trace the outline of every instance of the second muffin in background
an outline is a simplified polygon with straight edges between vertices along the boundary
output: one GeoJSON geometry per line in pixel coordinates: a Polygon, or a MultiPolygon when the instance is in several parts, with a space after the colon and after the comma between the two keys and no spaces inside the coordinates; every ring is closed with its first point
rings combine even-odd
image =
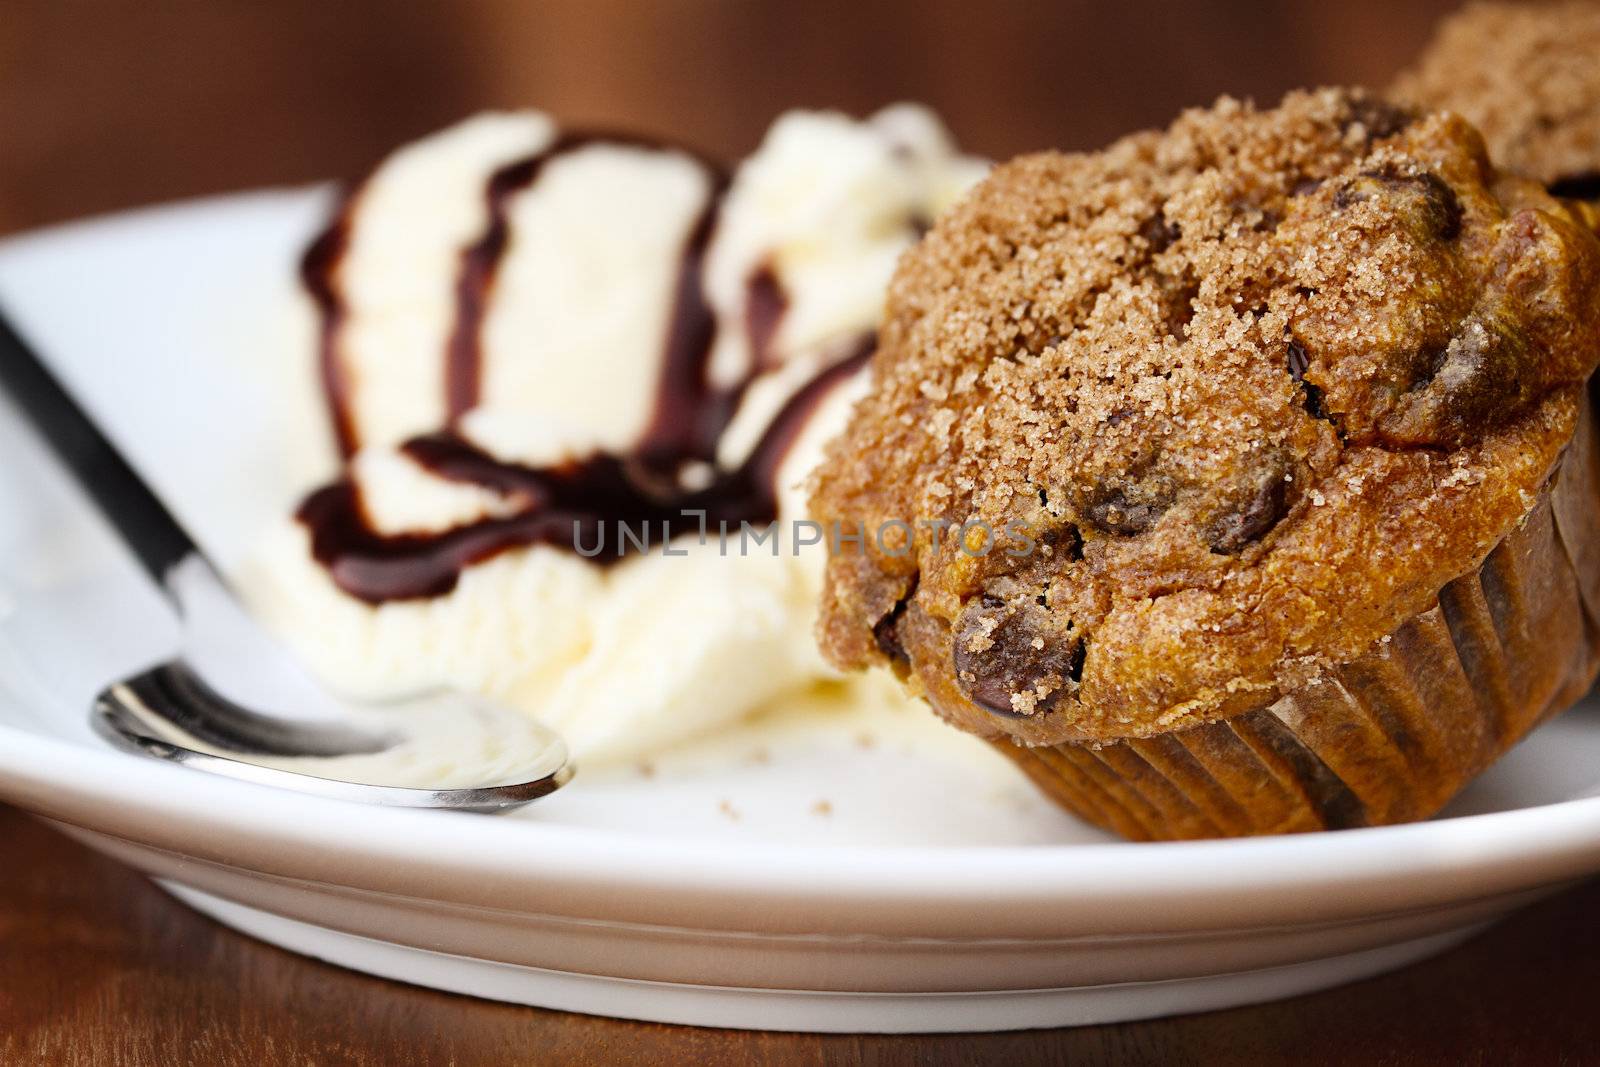
{"type": "Polygon", "coordinates": [[[1412,68],[1397,79],[1391,91],[1396,98],[1425,108],[1452,110],[1480,129],[1495,165],[1541,182],[1559,195],[1600,200],[1600,3],[1588,0],[1547,4],[1478,3],[1470,5],[1444,21],[1432,43],[1412,68]]]}

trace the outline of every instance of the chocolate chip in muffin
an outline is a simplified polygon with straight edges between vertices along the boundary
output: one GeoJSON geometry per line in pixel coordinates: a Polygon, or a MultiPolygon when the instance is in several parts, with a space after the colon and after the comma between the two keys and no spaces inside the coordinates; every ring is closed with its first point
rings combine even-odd
{"type": "Polygon", "coordinates": [[[1387,415],[1381,424],[1383,439],[1394,445],[1428,445],[1458,435],[1491,420],[1500,404],[1520,405],[1533,385],[1520,372],[1526,360],[1527,341],[1514,327],[1475,315],[1466,320],[1445,347],[1430,359],[1432,364],[1417,380],[1397,410],[1387,415]]]}
{"type": "Polygon", "coordinates": [[[1438,175],[1425,170],[1409,174],[1392,167],[1360,172],[1342,183],[1333,199],[1333,206],[1340,211],[1380,196],[1396,200],[1398,212],[1416,220],[1422,232],[1440,241],[1451,241],[1459,237],[1462,221],[1462,208],[1454,192],[1438,175]]]}
{"type": "Polygon", "coordinates": [[[1358,133],[1367,145],[1396,135],[1408,127],[1415,118],[1414,113],[1387,100],[1369,96],[1359,96],[1348,100],[1343,128],[1346,133],[1358,133]]]}
{"type": "Polygon", "coordinates": [[[1302,406],[1314,419],[1327,420],[1328,416],[1323,406],[1321,389],[1315,384],[1306,380],[1305,375],[1309,367],[1309,359],[1304,347],[1292,340],[1287,345],[1286,364],[1291,378],[1300,389],[1302,406]]]}
{"type": "Polygon", "coordinates": [[[1225,555],[1235,554],[1262,538],[1287,514],[1291,500],[1292,475],[1290,466],[1284,454],[1276,452],[1260,458],[1237,482],[1234,491],[1223,495],[1221,506],[1205,526],[1205,539],[1212,552],[1225,555]]]}
{"type": "Polygon", "coordinates": [[[970,700],[993,715],[1019,716],[1048,711],[1058,699],[1080,681],[1085,652],[1084,640],[1043,621],[1045,614],[1035,607],[1015,608],[1003,599],[986,594],[975,599],[961,615],[955,627],[952,663],[960,687],[970,700]]]}
{"type": "Polygon", "coordinates": [[[1129,487],[1100,485],[1093,487],[1085,496],[1083,516],[1093,528],[1104,534],[1127,537],[1142,533],[1157,522],[1170,504],[1170,498],[1159,491],[1151,492],[1129,487]]]}
{"type": "Polygon", "coordinates": [[[1147,219],[1140,227],[1139,233],[1153,253],[1163,252],[1181,236],[1181,229],[1166,219],[1164,212],[1158,210],[1156,214],[1147,219]]]}
{"type": "Polygon", "coordinates": [[[910,600],[915,594],[916,582],[913,578],[910,590],[894,603],[893,607],[873,625],[872,632],[877,646],[897,668],[909,662],[909,657],[899,635],[899,624],[904,615],[910,600]]]}
{"type": "Polygon", "coordinates": [[[1046,555],[1052,555],[1068,562],[1074,562],[1083,559],[1083,538],[1077,526],[1071,523],[1053,523],[1044,529],[1037,541],[1046,555]]]}

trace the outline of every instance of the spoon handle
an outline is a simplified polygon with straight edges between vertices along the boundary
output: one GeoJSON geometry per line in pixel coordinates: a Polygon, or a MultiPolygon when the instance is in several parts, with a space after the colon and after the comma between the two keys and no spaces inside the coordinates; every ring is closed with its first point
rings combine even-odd
{"type": "Polygon", "coordinates": [[[152,490],[101,431],[0,311],[0,385],[59,457],[152,579],[170,596],[167,579],[172,569],[186,557],[199,554],[198,547],[152,490]]]}

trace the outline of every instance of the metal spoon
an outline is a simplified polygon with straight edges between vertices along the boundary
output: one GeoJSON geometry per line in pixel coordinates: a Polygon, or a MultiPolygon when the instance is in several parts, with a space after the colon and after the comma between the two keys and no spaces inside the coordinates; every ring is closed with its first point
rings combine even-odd
{"type": "MultiPolygon", "coordinates": [[[[395,806],[493,812],[515,808],[554,791],[570,779],[574,770],[561,737],[518,719],[522,731],[538,731],[535,756],[511,778],[460,788],[429,789],[384,785],[262,765],[249,760],[318,757],[338,759],[343,770],[367,765],[382,773],[381,755],[404,741],[403,735],[387,727],[366,730],[350,724],[353,718],[378,719],[377,710],[340,703],[314,684],[250,617],[204,554],[150,489],[0,313],[0,384],[50,445],[179,614],[185,630],[185,656],[106,687],[95,700],[89,717],[96,732],[119,749],[239,779],[340,799],[395,806]],[[296,709],[294,716],[264,714],[221,692],[247,683],[253,700],[265,693],[271,706],[296,709]]],[[[399,722],[423,708],[433,716],[458,717],[464,728],[489,714],[484,704],[466,695],[438,692],[401,704],[382,706],[383,717],[399,722]]]]}

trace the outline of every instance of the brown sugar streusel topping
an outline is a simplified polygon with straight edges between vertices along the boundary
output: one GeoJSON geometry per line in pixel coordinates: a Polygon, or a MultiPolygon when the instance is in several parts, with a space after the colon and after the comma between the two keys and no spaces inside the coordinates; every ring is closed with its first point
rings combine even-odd
{"type": "Polygon", "coordinates": [[[1600,3],[1580,1],[1548,4],[1473,4],[1443,22],[1429,47],[1413,67],[1396,81],[1392,95],[1423,107],[1456,111],[1480,129],[1496,165],[1545,183],[1563,195],[1600,200],[1600,3]]]}
{"type": "Polygon", "coordinates": [[[815,478],[812,508],[819,520],[869,532],[862,551],[846,543],[830,559],[818,636],[828,657],[846,669],[887,663],[958,726],[1039,744],[1148,735],[1262,706],[1329,663],[1353,658],[1474,566],[1532,505],[1575,426],[1583,383],[1600,353],[1600,244],[1535,184],[1494,174],[1475,131],[1453,115],[1416,116],[1354,91],[1295,92],[1270,111],[1227,99],[1092,155],[1034,154],[1001,166],[904,258],[893,284],[870,391],[815,478]]]}

